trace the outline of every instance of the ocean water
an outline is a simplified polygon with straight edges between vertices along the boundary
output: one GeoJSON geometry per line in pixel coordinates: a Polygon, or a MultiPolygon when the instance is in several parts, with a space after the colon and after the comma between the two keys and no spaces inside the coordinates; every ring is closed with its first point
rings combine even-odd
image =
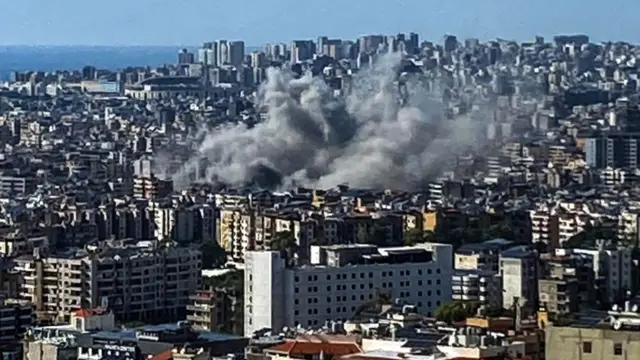
{"type": "MultiPolygon", "coordinates": [[[[79,70],[87,64],[102,69],[116,70],[130,66],[158,66],[177,63],[180,47],[164,46],[130,46],[122,47],[100,46],[0,46],[0,79],[6,80],[12,71],[43,71],[66,70],[79,70]]],[[[191,47],[189,51],[195,51],[191,47]]]]}

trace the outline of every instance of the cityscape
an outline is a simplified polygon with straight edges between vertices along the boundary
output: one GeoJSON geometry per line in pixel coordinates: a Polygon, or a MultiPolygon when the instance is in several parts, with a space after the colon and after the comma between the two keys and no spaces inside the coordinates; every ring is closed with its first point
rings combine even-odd
{"type": "Polygon", "coordinates": [[[0,87],[0,352],[5,360],[206,360],[387,360],[640,359],[640,46],[622,42],[593,42],[587,34],[537,36],[528,41],[463,39],[450,35],[428,40],[413,32],[393,35],[364,35],[352,40],[325,37],[248,48],[242,40],[209,40],[196,49],[175,48],[173,63],[158,66],[133,64],[115,70],[89,64],[74,69],[12,71],[0,87]]]}

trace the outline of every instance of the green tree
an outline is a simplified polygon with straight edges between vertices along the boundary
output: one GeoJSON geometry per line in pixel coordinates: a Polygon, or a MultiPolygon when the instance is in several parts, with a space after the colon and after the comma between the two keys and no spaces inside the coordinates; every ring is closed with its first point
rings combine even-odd
{"type": "Polygon", "coordinates": [[[407,246],[412,246],[421,243],[427,242],[426,236],[425,232],[419,229],[411,229],[407,231],[406,231],[403,237],[404,243],[407,246]]]}
{"type": "Polygon", "coordinates": [[[215,241],[205,242],[201,245],[202,259],[202,268],[205,269],[218,268],[225,264],[227,257],[225,250],[215,241]]]}
{"type": "Polygon", "coordinates": [[[243,271],[237,270],[233,270],[223,274],[219,276],[211,277],[205,277],[203,280],[202,287],[205,289],[222,289],[229,290],[237,294],[241,293],[243,291],[244,283],[244,275],[243,271]]]}
{"type": "Polygon", "coordinates": [[[459,301],[454,301],[454,302],[441,305],[436,311],[435,316],[438,321],[442,321],[451,324],[461,321],[465,320],[469,316],[474,315],[477,309],[473,309],[473,306],[469,305],[465,306],[465,304],[459,301]]]}
{"type": "Polygon", "coordinates": [[[356,238],[356,242],[361,244],[365,244],[368,243],[369,234],[364,226],[360,226],[357,231],[356,238]]]}
{"type": "Polygon", "coordinates": [[[491,239],[501,238],[509,240],[516,240],[516,235],[510,224],[506,221],[502,221],[502,222],[492,225],[482,233],[485,240],[493,240],[491,239]]]}
{"type": "Polygon", "coordinates": [[[289,231],[282,231],[275,234],[271,241],[271,249],[275,251],[280,251],[287,262],[287,264],[291,265],[299,248],[295,237],[293,233],[289,231]]]}
{"type": "Polygon", "coordinates": [[[379,246],[383,246],[388,245],[388,233],[387,228],[381,225],[377,224],[373,224],[373,225],[369,227],[368,235],[369,235],[368,243],[379,246]]]}

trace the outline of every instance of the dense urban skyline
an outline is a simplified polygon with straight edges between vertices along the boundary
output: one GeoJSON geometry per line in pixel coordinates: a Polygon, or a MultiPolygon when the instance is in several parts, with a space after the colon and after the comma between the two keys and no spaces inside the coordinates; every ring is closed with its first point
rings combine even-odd
{"type": "Polygon", "coordinates": [[[459,0],[435,3],[429,1],[403,0],[388,1],[370,0],[365,8],[358,2],[347,2],[299,3],[287,0],[267,4],[253,0],[241,2],[215,2],[195,0],[181,7],[165,0],[111,1],[108,7],[119,11],[104,11],[102,7],[78,0],[73,0],[57,3],[40,0],[8,0],[0,14],[0,45],[195,45],[208,38],[229,38],[242,39],[249,45],[259,45],[272,41],[289,41],[295,38],[310,38],[322,35],[333,37],[350,38],[369,33],[396,33],[400,31],[416,31],[425,39],[438,40],[444,33],[452,33],[461,38],[474,37],[485,39],[500,37],[522,40],[530,39],[535,35],[549,36],[560,33],[589,33],[595,41],[608,40],[637,41],[640,27],[634,16],[640,5],[629,0],[610,1],[605,8],[599,2],[571,0],[556,2],[549,0],[530,2],[522,0],[497,0],[488,5],[459,0]]]}
{"type": "Polygon", "coordinates": [[[597,27],[632,23],[602,11],[568,16],[570,0],[551,9],[545,1],[528,4],[513,0],[510,7],[459,8],[461,1],[439,6],[439,20],[425,30],[423,11],[400,0],[390,12],[373,0],[365,10],[350,3],[323,17],[315,4],[296,11],[288,0],[266,10],[250,2],[242,12],[227,2],[215,8],[190,0],[190,8],[172,6],[158,10],[166,1],[109,4],[110,14],[89,5],[67,0],[63,6],[33,8],[35,0],[10,13],[14,19],[30,19],[30,27],[11,19],[6,25],[30,43],[73,40],[78,43],[141,42],[189,42],[188,46],[0,46],[0,344],[2,360],[378,360],[507,360],[636,359],[640,353],[640,192],[640,48],[615,32],[630,30],[622,26],[605,33],[597,27]]]}

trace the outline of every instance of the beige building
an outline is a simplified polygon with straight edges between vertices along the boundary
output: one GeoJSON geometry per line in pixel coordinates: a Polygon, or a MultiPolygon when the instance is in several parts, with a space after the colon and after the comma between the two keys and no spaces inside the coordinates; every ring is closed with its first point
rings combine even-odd
{"type": "Polygon", "coordinates": [[[162,198],[169,195],[173,190],[173,182],[170,180],[165,180],[154,177],[146,178],[148,177],[134,177],[133,182],[133,194],[135,198],[138,198],[152,200],[158,198],[162,198]]]}
{"type": "Polygon", "coordinates": [[[583,328],[575,327],[557,327],[551,326],[546,328],[546,345],[545,343],[546,360],[612,360],[616,359],[631,360],[635,360],[640,359],[640,332],[636,331],[615,331],[609,326],[595,325],[583,328]]]}
{"type": "Polygon", "coordinates": [[[25,279],[21,291],[21,298],[29,300],[34,304],[39,319],[54,322],[69,321],[70,312],[85,308],[94,308],[106,304],[119,319],[146,319],[162,317],[173,318],[187,306],[188,294],[199,287],[201,262],[201,254],[199,250],[179,247],[170,247],[154,248],[140,244],[126,245],[123,241],[88,251],[82,250],[62,255],[51,255],[47,257],[33,256],[24,256],[16,259],[18,269],[25,279]]]}
{"type": "Polygon", "coordinates": [[[187,307],[187,319],[195,328],[208,331],[242,334],[243,328],[244,310],[242,304],[242,295],[234,295],[222,290],[199,290],[190,295],[187,307]]]}
{"type": "Polygon", "coordinates": [[[244,261],[245,252],[255,250],[270,250],[272,237],[279,232],[291,232],[300,244],[306,244],[314,237],[315,221],[303,221],[298,214],[260,213],[256,210],[240,209],[224,209],[220,211],[219,244],[237,261],[244,261]]]}

